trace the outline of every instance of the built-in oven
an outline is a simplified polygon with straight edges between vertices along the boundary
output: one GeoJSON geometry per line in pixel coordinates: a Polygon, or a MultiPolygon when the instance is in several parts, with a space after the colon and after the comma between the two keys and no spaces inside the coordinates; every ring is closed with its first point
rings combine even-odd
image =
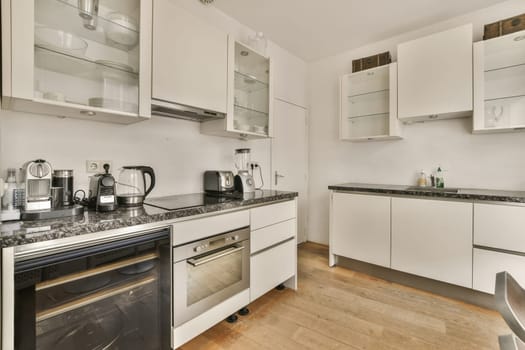
{"type": "Polygon", "coordinates": [[[170,228],[140,233],[124,239],[108,240],[104,243],[84,246],[51,254],[18,261],[14,258],[14,350],[100,350],[104,349],[149,350],[170,349],[171,317],[171,257],[170,228]]]}
{"type": "Polygon", "coordinates": [[[214,306],[244,290],[249,288],[250,254],[250,245],[249,241],[250,233],[249,226],[239,229],[216,235],[197,241],[173,247],[173,258],[174,262],[173,271],[174,295],[173,302],[174,311],[173,315],[174,327],[177,327],[201,314],[214,306]]]}

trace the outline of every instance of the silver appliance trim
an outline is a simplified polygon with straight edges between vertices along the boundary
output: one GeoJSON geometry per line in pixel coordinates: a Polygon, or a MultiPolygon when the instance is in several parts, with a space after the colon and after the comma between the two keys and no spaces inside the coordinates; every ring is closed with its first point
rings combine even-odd
{"type": "Polygon", "coordinates": [[[151,109],[152,115],[188,120],[192,121],[201,122],[212,120],[223,119],[227,116],[225,113],[214,111],[202,109],[184,105],[161,100],[156,99],[152,99],[152,104],[151,109]]]}
{"type": "Polygon", "coordinates": [[[58,244],[56,240],[51,240],[43,242],[34,243],[38,248],[30,244],[26,245],[16,246],[14,250],[14,261],[18,262],[55,254],[67,251],[90,246],[134,237],[164,229],[168,229],[171,237],[172,230],[172,226],[164,224],[155,226],[149,229],[137,229],[137,227],[128,227],[123,229],[103,231],[91,234],[88,237],[84,235],[60,239],[62,244],[58,244]]]}
{"type": "Polygon", "coordinates": [[[1,277],[1,306],[0,310],[1,318],[1,349],[5,350],[14,349],[14,314],[15,312],[14,307],[15,303],[14,296],[15,289],[14,282],[14,248],[10,247],[11,248],[3,248],[1,252],[2,256],[1,277]]]}

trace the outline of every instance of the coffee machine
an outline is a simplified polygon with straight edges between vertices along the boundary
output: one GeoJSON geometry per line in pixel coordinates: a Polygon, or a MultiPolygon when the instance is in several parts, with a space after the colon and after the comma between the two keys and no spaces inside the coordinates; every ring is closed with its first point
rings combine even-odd
{"type": "Polygon", "coordinates": [[[22,168],[25,184],[26,193],[24,203],[24,209],[27,211],[51,209],[51,197],[52,175],[52,167],[48,162],[42,159],[38,159],[36,160],[25,163],[22,168]]]}
{"type": "Polygon", "coordinates": [[[234,183],[235,191],[243,193],[250,193],[255,192],[255,184],[254,179],[250,171],[251,165],[251,152],[249,148],[243,148],[241,149],[236,149],[235,151],[234,160],[235,166],[237,169],[237,175],[235,176],[234,183]]]}
{"type": "Polygon", "coordinates": [[[89,193],[88,198],[88,207],[96,210],[97,211],[104,212],[113,211],[117,209],[115,185],[115,179],[109,172],[109,164],[103,164],[105,173],[97,174],[90,177],[89,193]]]}

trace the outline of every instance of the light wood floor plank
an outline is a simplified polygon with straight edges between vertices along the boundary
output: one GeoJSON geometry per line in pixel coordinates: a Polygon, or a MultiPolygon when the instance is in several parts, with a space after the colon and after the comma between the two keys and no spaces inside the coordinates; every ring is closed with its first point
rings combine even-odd
{"type": "Polygon", "coordinates": [[[180,348],[182,350],[246,350],[286,349],[293,350],[305,349],[402,350],[435,349],[498,350],[497,336],[511,332],[497,312],[383,280],[340,267],[328,268],[328,247],[307,242],[299,247],[299,290],[271,291],[250,305],[250,313],[234,324],[222,322],[180,348]]]}

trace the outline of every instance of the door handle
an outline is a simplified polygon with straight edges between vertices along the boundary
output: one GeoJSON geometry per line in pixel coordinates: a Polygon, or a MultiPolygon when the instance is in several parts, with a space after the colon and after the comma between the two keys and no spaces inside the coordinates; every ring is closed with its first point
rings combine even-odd
{"type": "Polygon", "coordinates": [[[281,174],[279,174],[276,170],[275,173],[275,184],[277,187],[278,183],[278,179],[280,178],[284,178],[285,176],[281,174]]]}

